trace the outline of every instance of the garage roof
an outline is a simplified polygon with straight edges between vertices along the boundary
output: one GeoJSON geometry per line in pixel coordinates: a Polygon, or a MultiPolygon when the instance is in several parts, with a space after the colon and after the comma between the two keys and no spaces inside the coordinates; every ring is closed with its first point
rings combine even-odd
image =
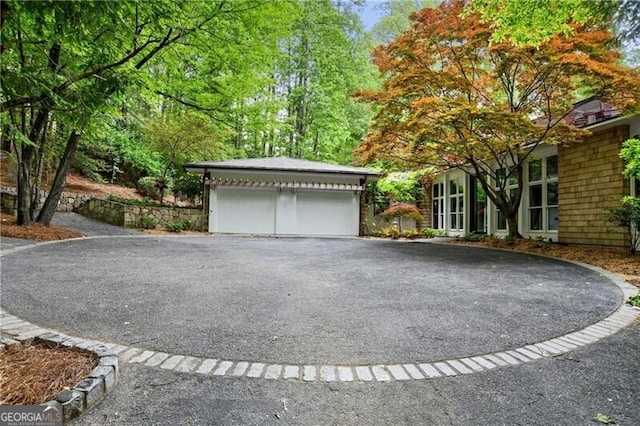
{"type": "Polygon", "coordinates": [[[374,170],[359,167],[345,166],[313,161],[289,158],[290,157],[272,157],[268,158],[261,158],[230,160],[218,162],[214,161],[206,161],[189,163],[182,166],[189,172],[204,173],[207,171],[222,170],[243,170],[293,172],[300,172],[357,175],[376,177],[381,174],[374,170]]]}

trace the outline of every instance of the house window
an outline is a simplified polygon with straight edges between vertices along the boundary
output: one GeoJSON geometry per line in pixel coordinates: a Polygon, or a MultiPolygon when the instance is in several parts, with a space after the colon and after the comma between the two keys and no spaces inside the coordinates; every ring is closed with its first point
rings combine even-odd
{"type": "Polygon", "coordinates": [[[557,155],[547,157],[530,161],[528,164],[528,197],[529,231],[558,231],[558,172],[557,155]]]}
{"type": "Polygon", "coordinates": [[[449,200],[450,230],[464,230],[464,177],[458,177],[449,181],[449,200]]]}
{"type": "MultiPolygon", "coordinates": [[[[498,189],[504,184],[504,189],[509,195],[509,199],[512,200],[516,197],[517,193],[518,180],[516,175],[516,171],[514,169],[507,177],[507,172],[504,168],[496,170],[496,175],[497,181],[496,186],[498,189]]],[[[496,229],[499,231],[507,231],[508,228],[506,219],[503,213],[496,207],[496,229]]]]}
{"type": "Polygon", "coordinates": [[[432,195],[433,199],[433,211],[432,209],[433,220],[432,227],[435,229],[446,229],[444,221],[445,215],[445,198],[444,183],[434,183],[432,195]]]}

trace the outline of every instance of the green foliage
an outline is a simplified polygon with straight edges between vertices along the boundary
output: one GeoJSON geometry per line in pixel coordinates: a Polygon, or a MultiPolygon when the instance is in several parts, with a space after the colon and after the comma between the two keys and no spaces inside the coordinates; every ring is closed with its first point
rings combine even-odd
{"type": "Polygon", "coordinates": [[[378,181],[377,182],[377,190],[385,196],[392,202],[403,202],[410,203],[415,202],[418,198],[422,196],[421,178],[425,175],[426,171],[411,171],[409,172],[392,172],[378,181]]]}
{"type": "Polygon", "coordinates": [[[628,247],[631,254],[635,254],[640,244],[640,197],[627,196],[622,198],[620,205],[605,208],[607,221],[617,226],[622,228],[626,239],[628,243],[628,247]]]}
{"type": "Polygon", "coordinates": [[[213,160],[225,158],[226,154],[226,148],[221,142],[223,132],[214,125],[212,121],[205,116],[195,113],[188,113],[180,115],[167,117],[161,120],[153,120],[143,128],[144,136],[152,148],[162,155],[164,166],[161,176],[165,178],[173,177],[180,165],[190,161],[204,159],[213,160]]]}
{"type": "Polygon", "coordinates": [[[157,225],[157,220],[156,222],[155,218],[145,215],[140,217],[138,225],[142,228],[145,229],[155,229],[157,225]]]}
{"type": "Polygon", "coordinates": [[[180,219],[174,221],[168,222],[165,226],[166,230],[170,232],[174,232],[176,233],[181,232],[185,230],[192,230],[194,229],[194,225],[190,222],[186,220],[182,220],[180,219]]]}
{"type": "Polygon", "coordinates": [[[381,237],[396,239],[400,237],[400,232],[397,226],[390,226],[389,227],[385,227],[381,229],[381,237]]]}
{"type": "Polygon", "coordinates": [[[472,242],[478,242],[485,241],[491,238],[491,237],[486,234],[480,233],[472,232],[464,235],[464,240],[472,242]]]}
{"type": "Polygon", "coordinates": [[[422,237],[421,236],[421,234],[419,230],[414,228],[415,229],[411,229],[403,230],[401,234],[402,238],[410,239],[414,239],[422,237]]]}
{"type": "Polygon", "coordinates": [[[470,0],[467,7],[469,13],[476,11],[480,12],[484,21],[489,22],[494,30],[492,37],[495,42],[502,42],[506,40],[517,45],[531,45],[536,46],[547,41],[557,34],[569,35],[574,31],[573,24],[584,24],[588,22],[605,22],[612,12],[613,2],[585,0],[511,0],[507,1],[499,0],[470,0]]]}
{"type": "Polygon", "coordinates": [[[151,198],[156,199],[160,197],[160,187],[159,189],[160,182],[160,178],[155,177],[151,176],[146,176],[139,179],[136,185],[137,189],[143,196],[151,198]]]}
{"type": "Polygon", "coordinates": [[[200,175],[184,173],[175,178],[173,188],[174,195],[187,200],[193,205],[195,204],[197,198],[202,197],[203,187],[202,179],[200,175]]]}
{"type": "Polygon", "coordinates": [[[422,236],[425,238],[446,237],[447,235],[446,231],[445,230],[429,228],[425,228],[423,229],[422,230],[422,236]]]}
{"type": "Polygon", "coordinates": [[[639,307],[640,307],[640,292],[638,295],[632,296],[627,299],[626,303],[632,306],[639,307]]]}
{"type": "Polygon", "coordinates": [[[625,161],[625,167],[623,173],[628,178],[634,177],[640,179],[640,139],[634,138],[626,140],[623,144],[623,147],[620,153],[620,157],[625,161]]]}
{"type": "Polygon", "coordinates": [[[398,36],[411,27],[411,23],[409,17],[415,11],[428,7],[437,7],[438,0],[387,0],[379,3],[378,8],[383,12],[379,21],[373,26],[371,31],[373,39],[375,45],[385,44],[389,43],[398,36]]]}

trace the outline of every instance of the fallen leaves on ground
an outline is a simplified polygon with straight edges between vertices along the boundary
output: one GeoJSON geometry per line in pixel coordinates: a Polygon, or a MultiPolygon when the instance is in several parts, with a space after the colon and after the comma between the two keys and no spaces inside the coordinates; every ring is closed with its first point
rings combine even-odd
{"type": "Polygon", "coordinates": [[[27,226],[20,226],[16,225],[16,217],[5,213],[0,213],[1,226],[0,227],[0,235],[7,237],[18,238],[37,241],[47,241],[62,240],[66,239],[84,237],[83,233],[65,228],[56,226],[46,226],[39,223],[33,223],[27,226]]]}
{"type": "Polygon", "coordinates": [[[564,245],[544,242],[536,240],[520,239],[511,242],[501,239],[494,238],[483,241],[469,241],[461,239],[453,240],[452,243],[469,245],[490,247],[537,254],[590,264],[620,275],[623,279],[640,288],[640,254],[633,256],[628,251],[621,249],[590,246],[564,245]]]}
{"type": "Polygon", "coordinates": [[[0,405],[32,405],[41,404],[56,398],[58,394],[67,388],[71,388],[87,377],[97,364],[97,358],[91,353],[77,349],[55,346],[49,346],[43,343],[36,343],[26,346],[18,344],[10,345],[0,352],[0,405]]]}

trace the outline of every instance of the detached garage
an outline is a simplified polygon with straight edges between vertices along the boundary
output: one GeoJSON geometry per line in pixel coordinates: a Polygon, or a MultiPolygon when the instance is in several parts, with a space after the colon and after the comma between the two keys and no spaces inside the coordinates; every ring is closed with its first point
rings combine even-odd
{"type": "Polygon", "coordinates": [[[189,172],[204,174],[206,208],[209,212],[208,228],[210,233],[233,233],[271,235],[338,236],[358,236],[360,225],[360,197],[366,182],[377,179],[379,173],[368,169],[281,157],[191,163],[183,166],[189,172]]]}

